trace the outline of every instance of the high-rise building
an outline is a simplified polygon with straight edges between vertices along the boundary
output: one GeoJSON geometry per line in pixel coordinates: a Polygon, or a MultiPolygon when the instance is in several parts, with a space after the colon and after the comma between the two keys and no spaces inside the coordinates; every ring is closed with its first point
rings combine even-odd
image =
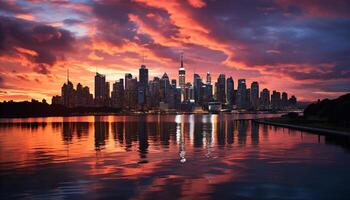
{"type": "Polygon", "coordinates": [[[232,107],[234,104],[234,81],[232,77],[229,77],[227,80],[227,91],[226,89],[227,101],[228,105],[232,108],[232,107]]]}
{"type": "Polygon", "coordinates": [[[226,81],[225,74],[220,74],[217,80],[216,87],[216,99],[217,101],[222,103],[226,103],[226,81]]]}
{"type": "Polygon", "coordinates": [[[112,107],[120,109],[122,109],[124,105],[124,81],[123,79],[119,79],[119,81],[117,81],[113,84],[113,88],[111,97],[112,103],[112,107]]]}
{"type": "Polygon", "coordinates": [[[139,72],[139,76],[138,93],[138,104],[143,110],[146,103],[147,98],[146,98],[148,87],[148,70],[144,64],[140,66],[139,72]]]}
{"type": "Polygon", "coordinates": [[[65,82],[61,89],[61,94],[63,101],[63,105],[67,107],[74,107],[75,97],[75,92],[73,84],[68,79],[66,84],[65,82]]]}
{"type": "Polygon", "coordinates": [[[207,72],[206,79],[206,84],[210,85],[211,83],[211,76],[209,72],[207,72]]]}
{"type": "Polygon", "coordinates": [[[247,88],[246,90],[246,94],[245,103],[246,103],[245,107],[248,109],[252,108],[251,107],[251,103],[249,102],[251,102],[250,98],[251,96],[251,92],[250,88],[247,88]]]}
{"type": "Polygon", "coordinates": [[[288,102],[290,107],[295,108],[297,105],[297,98],[293,95],[289,98],[288,102]]]}
{"type": "Polygon", "coordinates": [[[270,105],[270,91],[266,88],[264,88],[261,93],[260,96],[260,109],[266,110],[269,109],[270,105]]]}
{"type": "Polygon", "coordinates": [[[167,74],[168,73],[164,73],[161,79],[160,80],[160,101],[165,102],[167,102],[167,96],[169,93],[170,87],[170,83],[169,78],[167,74]]]}
{"type": "Polygon", "coordinates": [[[146,65],[141,65],[140,69],[139,70],[139,82],[142,86],[143,85],[147,86],[148,82],[148,68],[147,70],[146,65]]]}
{"type": "Polygon", "coordinates": [[[177,88],[172,86],[174,85],[170,85],[168,92],[168,94],[166,98],[167,99],[166,101],[169,109],[180,109],[181,101],[181,88],[177,88]]]}
{"type": "Polygon", "coordinates": [[[202,84],[201,95],[202,95],[201,100],[202,98],[202,104],[205,104],[211,101],[213,101],[212,91],[213,89],[211,84],[202,84]]]}
{"type": "Polygon", "coordinates": [[[124,102],[126,107],[130,109],[135,109],[137,108],[138,96],[138,85],[137,78],[130,78],[130,76],[129,75],[125,81],[125,86],[126,84],[125,91],[125,100],[124,102]]]}
{"type": "Polygon", "coordinates": [[[105,89],[106,87],[105,92],[105,99],[107,99],[107,101],[110,97],[110,83],[108,82],[105,83],[105,89]]]}
{"type": "Polygon", "coordinates": [[[183,90],[185,87],[185,83],[186,85],[185,78],[185,74],[186,76],[185,69],[183,63],[183,54],[181,54],[180,58],[181,62],[179,70],[179,85],[183,90]]]}
{"type": "Polygon", "coordinates": [[[189,82],[187,83],[186,83],[183,95],[183,101],[189,100],[193,100],[194,99],[193,94],[193,87],[191,83],[189,82]]]}
{"type": "Polygon", "coordinates": [[[125,73],[125,78],[124,80],[125,82],[124,81],[125,85],[124,83],[125,87],[124,85],[125,89],[127,88],[127,84],[129,79],[133,79],[131,78],[133,77],[131,73],[125,73]]]}
{"type": "Polygon", "coordinates": [[[193,81],[194,97],[195,103],[199,105],[201,104],[201,100],[202,94],[201,96],[202,81],[201,77],[197,74],[194,74],[193,81]]]}
{"type": "Polygon", "coordinates": [[[97,73],[96,72],[95,79],[95,99],[104,99],[106,96],[106,82],[105,75],[104,75],[97,73]]]}
{"type": "Polygon", "coordinates": [[[274,90],[271,96],[271,106],[273,110],[277,110],[280,109],[281,101],[281,96],[280,92],[278,92],[274,90]]]}
{"type": "Polygon", "coordinates": [[[286,107],[287,109],[288,103],[288,94],[285,92],[283,92],[282,95],[281,104],[281,108],[285,109],[286,107]]]}
{"type": "Polygon", "coordinates": [[[240,109],[245,109],[247,105],[246,102],[246,80],[244,79],[240,79],[238,80],[237,93],[236,98],[237,108],[240,109]]]}
{"type": "Polygon", "coordinates": [[[159,107],[160,99],[160,79],[158,77],[154,77],[152,81],[149,82],[149,92],[148,99],[147,103],[149,108],[157,108],[159,107]]]}
{"type": "Polygon", "coordinates": [[[87,86],[83,87],[82,84],[78,83],[76,88],[76,105],[74,106],[83,107],[92,106],[93,102],[93,98],[92,94],[90,94],[89,88],[87,86]]]}
{"type": "Polygon", "coordinates": [[[175,88],[177,88],[177,83],[176,79],[172,79],[171,82],[171,86],[175,88]]]}
{"type": "Polygon", "coordinates": [[[96,73],[95,78],[95,97],[96,105],[101,106],[107,106],[106,103],[108,101],[109,97],[109,83],[106,82],[106,76],[98,73],[96,73]]]}
{"type": "Polygon", "coordinates": [[[251,105],[254,110],[257,110],[259,106],[259,86],[258,82],[255,81],[251,83],[250,97],[250,101],[251,105]]]}

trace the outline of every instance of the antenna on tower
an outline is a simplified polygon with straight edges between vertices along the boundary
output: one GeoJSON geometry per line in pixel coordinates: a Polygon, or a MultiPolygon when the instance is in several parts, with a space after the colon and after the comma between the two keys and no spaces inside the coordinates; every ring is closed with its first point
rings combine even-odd
{"type": "Polygon", "coordinates": [[[183,51],[181,51],[180,54],[181,69],[182,67],[183,69],[183,51]]]}
{"type": "Polygon", "coordinates": [[[142,64],[145,64],[145,55],[143,50],[142,53],[142,64]]]}
{"type": "Polygon", "coordinates": [[[67,65],[67,85],[69,82],[69,67],[67,65]]]}

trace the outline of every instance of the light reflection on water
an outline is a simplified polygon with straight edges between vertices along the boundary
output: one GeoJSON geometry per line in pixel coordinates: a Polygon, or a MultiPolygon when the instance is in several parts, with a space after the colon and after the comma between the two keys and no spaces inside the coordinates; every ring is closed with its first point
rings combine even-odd
{"type": "Polygon", "coordinates": [[[18,198],[86,198],[90,199],[103,198],[159,199],[168,198],[172,199],[181,198],[230,199],[234,198],[255,199],[347,199],[350,193],[347,181],[350,177],[349,138],[333,138],[277,127],[257,124],[248,119],[262,116],[252,115],[225,115],[151,115],[129,116],[100,116],[57,118],[3,119],[0,125],[0,192],[3,199],[18,198]]]}

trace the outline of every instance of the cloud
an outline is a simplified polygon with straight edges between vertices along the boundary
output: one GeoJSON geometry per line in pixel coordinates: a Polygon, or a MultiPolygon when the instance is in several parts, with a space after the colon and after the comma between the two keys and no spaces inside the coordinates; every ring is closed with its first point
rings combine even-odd
{"type": "MultiPolygon", "coordinates": [[[[349,73],[349,69],[350,63],[348,57],[350,49],[350,20],[341,18],[318,18],[308,13],[290,12],[286,16],[286,9],[279,4],[273,1],[262,1],[257,0],[246,2],[247,1],[211,2],[207,2],[206,6],[202,9],[194,9],[190,12],[193,19],[208,29],[210,38],[214,38],[217,43],[221,43],[228,44],[231,48],[223,47],[222,51],[229,55],[227,64],[244,69],[257,69],[263,74],[270,74],[274,72],[297,80],[312,79],[339,78],[350,78],[349,73]],[[290,66],[296,66],[299,65],[299,68],[290,69],[290,66]],[[300,19],[300,15],[303,15],[303,19],[300,19]]],[[[327,8],[333,10],[335,6],[327,8]]],[[[339,8],[344,4],[338,4],[339,8]]],[[[295,6],[304,6],[300,4],[295,6]]],[[[307,9],[303,7],[301,9],[307,9]]]]}
{"type": "Polygon", "coordinates": [[[29,14],[27,13],[30,12],[25,9],[21,7],[14,1],[0,1],[0,11],[3,12],[7,13],[24,14],[29,14]]]}
{"type": "MultiPolygon", "coordinates": [[[[349,2],[341,0],[332,2],[323,0],[297,1],[285,0],[247,0],[224,1],[178,0],[169,1],[147,0],[134,0],[112,1],[107,0],[70,2],[70,1],[32,1],[22,3],[11,3],[4,1],[0,3],[0,62],[10,66],[20,74],[28,73],[31,80],[35,80],[30,73],[46,75],[57,81],[64,78],[64,70],[56,66],[70,66],[73,72],[83,70],[82,74],[90,86],[94,83],[92,78],[89,83],[87,77],[92,75],[96,66],[104,72],[111,74],[122,74],[128,71],[137,72],[144,53],[151,75],[156,75],[167,69],[171,78],[176,76],[180,50],[184,51],[186,69],[190,72],[195,71],[202,75],[209,71],[214,75],[221,73],[238,78],[245,78],[250,82],[256,79],[267,87],[290,90],[308,98],[317,94],[310,91],[332,92],[350,82],[350,29],[349,2]],[[307,91],[295,90],[299,86],[316,83],[315,88],[307,87],[307,91]],[[57,12],[52,16],[52,8],[57,8],[57,12]],[[282,79],[287,81],[277,82],[282,79]]],[[[58,82],[56,88],[61,87],[58,82]]]]}
{"type": "Polygon", "coordinates": [[[202,0],[188,0],[189,4],[192,6],[196,8],[200,8],[205,6],[207,4],[202,0]]]}
{"type": "Polygon", "coordinates": [[[34,71],[42,74],[46,74],[50,73],[50,68],[59,60],[63,60],[65,53],[74,51],[73,45],[75,38],[69,31],[50,26],[15,18],[0,16],[0,56],[20,57],[25,59],[26,64],[32,67],[34,71]]]}
{"type": "Polygon", "coordinates": [[[302,11],[303,11],[305,15],[308,15],[322,17],[345,17],[349,18],[350,16],[349,10],[350,4],[350,2],[346,0],[329,1],[327,0],[306,0],[308,1],[300,0],[278,0],[277,2],[283,6],[287,8],[297,8],[302,11]]]}

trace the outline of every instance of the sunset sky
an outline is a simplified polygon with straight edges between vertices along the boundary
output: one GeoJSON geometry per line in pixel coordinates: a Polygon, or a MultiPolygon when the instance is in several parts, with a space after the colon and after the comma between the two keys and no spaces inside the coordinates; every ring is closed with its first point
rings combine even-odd
{"type": "Polygon", "coordinates": [[[184,52],[187,80],[191,81],[194,71],[204,77],[209,70],[215,82],[219,73],[234,77],[236,89],[238,78],[246,78],[249,85],[253,81],[259,81],[261,89],[266,87],[272,90],[286,91],[297,96],[299,100],[308,101],[320,98],[332,98],[350,91],[350,1],[342,0],[227,0],[183,0],[175,1],[149,0],[93,1],[77,0],[73,1],[57,0],[32,0],[22,1],[0,0],[0,100],[28,100],[32,98],[51,100],[51,96],[60,94],[60,89],[66,78],[66,71],[69,66],[70,79],[75,85],[79,82],[90,87],[92,94],[95,71],[105,74],[110,82],[123,77],[126,72],[131,72],[134,76],[138,76],[138,69],[142,63],[143,54],[151,77],[160,76],[165,72],[177,79],[180,52],[184,52]]]}

